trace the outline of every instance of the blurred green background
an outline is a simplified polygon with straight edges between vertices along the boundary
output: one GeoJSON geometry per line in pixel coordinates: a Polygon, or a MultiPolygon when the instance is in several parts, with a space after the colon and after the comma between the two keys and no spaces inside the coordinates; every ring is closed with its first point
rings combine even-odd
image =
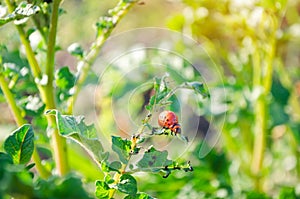
{"type": "MultiPolygon", "coordinates": [[[[97,123],[102,140],[107,140],[112,133],[128,137],[135,132],[146,112],[143,108],[150,96],[148,83],[155,76],[160,76],[168,72],[170,76],[170,85],[177,85],[185,81],[204,81],[211,95],[210,100],[197,97],[193,93],[179,92],[173,99],[173,104],[169,108],[178,113],[185,134],[192,139],[188,146],[176,139],[162,138],[152,139],[148,144],[152,144],[161,149],[168,149],[174,159],[189,159],[194,167],[194,172],[190,173],[179,172],[164,179],[160,175],[136,174],[139,189],[157,198],[258,198],[300,198],[300,81],[300,0],[268,0],[262,1],[222,0],[217,1],[203,0],[144,0],[134,6],[111,34],[117,39],[108,42],[95,64],[87,85],[80,95],[76,105],[75,113],[85,115],[88,121],[97,123]],[[156,32],[156,46],[167,46],[168,52],[158,49],[145,49],[153,31],[146,31],[137,32],[133,29],[146,27],[166,28],[177,32],[170,32],[170,37],[176,34],[175,39],[165,40],[167,34],[162,30],[156,32]],[[143,34],[134,35],[134,39],[130,38],[128,43],[118,35],[126,31],[143,34]],[[117,54],[140,44],[141,49],[124,55],[117,54]],[[193,66],[197,66],[204,70],[204,74],[200,74],[193,66]],[[190,47],[185,41],[185,36],[193,43],[190,47]],[[201,157],[205,148],[211,152],[201,157]],[[114,61],[108,56],[120,57],[114,61]],[[177,35],[181,33],[185,34],[182,38],[177,35]],[[103,74],[100,80],[96,77],[103,74]],[[124,65],[129,67],[126,72],[124,65]]],[[[63,2],[62,7],[67,12],[60,17],[58,32],[58,43],[61,49],[56,55],[57,67],[68,66],[75,72],[76,59],[69,54],[66,48],[76,41],[85,48],[95,39],[95,31],[93,27],[99,16],[106,15],[108,9],[113,7],[118,1],[99,1],[77,0],[63,2]]],[[[71,168],[83,178],[87,189],[93,191],[93,182],[104,177],[84,151],[74,143],[69,143],[69,157],[71,168]]],[[[0,139],[2,140],[16,127],[4,98],[1,96],[0,111],[0,139]]],[[[12,23],[0,28],[0,43],[5,44],[10,51],[20,49],[22,58],[22,51],[17,34],[12,23]]],[[[39,140],[41,147],[48,148],[47,144],[43,145],[46,139],[41,136],[39,140]]]]}

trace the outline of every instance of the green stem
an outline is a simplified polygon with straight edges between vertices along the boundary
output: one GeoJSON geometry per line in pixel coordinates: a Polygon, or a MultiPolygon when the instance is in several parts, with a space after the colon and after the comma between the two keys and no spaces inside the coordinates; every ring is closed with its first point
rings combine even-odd
{"type": "MultiPolygon", "coordinates": [[[[46,109],[55,109],[56,107],[55,100],[53,83],[54,79],[55,64],[55,49],[57,29],[58,19],[59,6],[61,1],[59,0],[54,0],[53,3],[51,19],[48,42],[47,51],[46,76],[47,74],[48,81],[45,87],[45,99],[46,109]]],[[[67,157],[67,151],[66,142],[65,138],[59,135],[56,125],[55,117],[48,115],[47,118],[49,127],[52,129],[52,136],[53,140],[52,141],[54,152],[54,157],[58,171],[59,175],[64,175],[69,171],[69,167],[67,157]]]]}
{"type": "MultiPolygon", "coordinates": [[[[122,164],[122,166],[120,170],[120,173],[117,172],[114,176],[113,178],[114,182],[114,184],[115,184],[119,183],[121,175],[124,173],[127,166],[127,164],[122,164]]],[[[109,194],[109,198],[112,199],[115,193],[116,189],[110,189],[109,194]]]]}
{"type": "MultiPolygon", "coordinates": [[[[119,174],[117,171],[113,178],[114,180],[114,184],[115,184],[119,183],[120,179],[120,176],[121,178],[122,174],[124,174],[126,169],[129,162],[132,156],[132,155],[131,153],[127,159],[127,163],[128,162],[127,164],[123,164],[122,162],[122,166],[120,170],[119,169],[119,174]]],[[[134,151],[135,147],[136,149],[138,136],[133,136],[131,139],[132,144],[131,145],[131,150],[134,151]]],[[[113,198],[113,197],[115,193],[116,189],[111,189],[109,192],[109,197],[110,199],[113,198]]],[[[147,118],[149,118],[148,115],[147,118]]]]}
{"type": "Polygon", "coordinates": [[[265,95],[262,95],[258,100],[255,106],[255,115],[256,113],[254,132],[255,134],[253,148],[252,171],[252,172],[255,178],[255,185],[256,189],[261,191],[262,187],[261,186],[261,173],[262,165],[264,157],[265,148],[266,142],[265,144],[266,134],[266,119],[265,121],[266,112],[265,108],[266,104],[264,99],[265,95]]]}
{"type": "MultiPolygon", "coordinates": [[[[0,86],[2,91],[13,114],[15,120],[18,126],[21,126],[27,122],[22,116],[21,111],[17,105],[12,93],[11,92],[6,81],[2,74],[0,74],[0,86]]],[[[34,149],[32,158],[35,164],[35,168],[42,178],[47,178],[51,175],[50,174],[41,163],[41,161],[38,153],[36,149],[36,146],[34,146],[34,149]]]]}
{"type": "Polygon", "coordinates": [[[34,149],[32,157],[34,162],[35,162],[35,167],[37,171],[40,175],[40,177],[45,178],[43,179],[47,179],[51,174],[48,170],[47,171],[43,165],[42,165],[40,157],[38,152],[36,146],[34,146],[34,149]]]}
{"type": "Polygon", "coordinates": [[[152,117],[152,113],[151,112],[153,109],[150,111],[149,111],[147,115],[143,121],[143,124],[138,131],[138,132],[135,137],[138,138],[142,135],[146,127],[146,123],[147,125],[150,121],[152,117]]]}
{"type": "MultiPolygon", "coordinates": [[[[139,138],[143,133],[145,128],[145,124],[151,119],[152,114],[150,111],[147,116],[145,118],[143,122],[143,124],[137,134],[138,135],[132,136],[131,141],[132,142],[131,146],[131,150],[134,151],[137,146],[137,141],[139,138]]],[[[128,164],[124,164],[122,162],[122,166],[120,170],[119,169],[120,173],[117,172],[114,176],[113,178],[114,180],[114,184],[115,184],[119,183],[121,175],[124,174],[128,164]]],[[[116,189],[111,189],[109,192],[109,198],[113,198],[113,197],[115,193],[116,189]]],[[[127,160],[128,163],[132,156],[132,154],[130,154],[127,160]]]]}
{"type": "MultiPolygon", "coordinates": [[[[43,76],[42,75],[41,71],[32,48],[23,28],[22,25],[16,25],[16,27],[20,37],[20,39],[25,48],[26,54],[32,73],[34,77],[39,79],[43,76]]],[[[6,95],[7,98],[17,123],[19,126],[25,123],[26,123],[17,107],[14,99],[12,95],[8,89],[6,95]]],[[[35,148],[33,155],[33,159],[36,165],[37,171],[40,173],[41,177],[47,178],[50,175],[41,164],[41,161],[36,149],[35,148]]],[[[9,11],[11,14],[14,10],[14,6],[10,0],[6,0],[6,3],[9,11]]],[[[42,100],[45,95],[44,94],[43,88],[41,86],[37,85],[39,90],[41,94],[42,100]]],[[[5,88],[6,83],[3,76],[2,77],[2,86],[4,86],[4,90],[8,88],[5,88]]]]}
{"type": "MultiPolygon", "coordinates": [[[[42,77],[42,73],[39,65],[36,59],[35,54],[25,33],[24,29],[22,25],[16,25],[16,28],[19,34],[20,39],[25,48],[27,60],[28,60],[29,64],[32,74],[35,79],[36,80],[40,80],[42,77]]],[[[42,99],[45,104],[46,104],[47,97],[48,98],[46,89],[38,83],[37,82],[37,86],[38,88],[42,99]]],[[[11,13],[14,11],[14,7],[11,1],[10,0],[6,0],[6,3],[8,7],[9,12],[11,13]]]]}
{"type": "MultiPolygon", "coordinates": [[[[256,116],[255,121],[254,132],[255,134],[253,146],[253,152],[251,169],[253,174],[255,178],[255,186],[258,191],[262,191],[262,175],[261,171],[262,171],[266,145],[267,125],[268,116],[267,112],[268,110],[267,108],[269,104],[268,99],[267,99],[270,93],[272,81],[273,67],[273,63],[275,54],[276,42],[275,30],[277,30],[277,26],[275,24],[274,28],[273,35],[270,36],[270,42],[265,46],[270,47],[264,49],[267,56],[261,63],[265,63],[265,70],[258,70],[258,66],[254,66],[254,74],[253,72],[254,78],[253,83],[255,89],[258,85],[260,89],[263,89],[255,105],[254,111],[256,116]]],[[[275,19],[272,18],[274,23],[275,19]]],[[[258,60],[255,61],[258,63],[258,60]]],[[[262,66],[259,67],[262,68],[262,66]]]]}
{"type": "MultiPolygon", "coordinates": [[[[260,190],[261,185],[260,180],[260,173],[262,165],[262,161],[264,152],[265,144],[264,120],[265,116],[264,105],[264,96],[260,96],[257,100],[256,104],[254,106],[255,117],[254,130],[254,138],[253,149],[252,160],[251,169],[252,173],[254,176],[254,183],[257,190],[260,190]]],[[[252,89],[256,92],[260,92],[256,89],[261,89],[261,70],[262,72],[260,53],[258,50],[254,51],[252,62],[253,66],[253,87],[252,89]]],[[[259,49],[257,45],[256,43],[256,49],[259,49]]]]}
{"type": "MultiPolygon", "coordinates": [[[[20,39],[25,48],[27,58],[33,74],[35,78],[41,78],[42,76],[42,74],[40,68],[36,59],[33,51],[23,28],[22,25],[16,25],[16,27],[20,37],[20,39]]],[[[11,13],[14,11],[14,7],[10,0],[5,0],[7,6],[10,13],[11,13]]]]}
{"type": "MultiPolygon", "coordinates": [[[[55,109],[56,107],[54,97],[53,78],[54,80],[54,68],[55,46],[56,36],[58,16],[58,11],[60,0],[54,0],[53,5],[51,18],[51,22],[49,35],[47,57],[46,73],[48,80],[46,86],[43,86],[38,83],[37,84],[41,97],[46,106],[46,109],[55,109]]],[[[59,136],[56,126],[56,122],[54,116],[47,116],[48,125],[53,129],[53,141],[54,157],[58,170],[58,174],[62,175],[68,172],[68,166],[66,150],[66,143],[65,139],[59,136]]],[[[18,24],[16,27],[18,31],[21,41],[24,46],[26,51],[26,55],[33,75],[35,79],[42,79],[42,73],[39,66],[34,53],[28,39],[22,26],[18,24]]],[[[14,7],[10,0],[6,0],[6,3],[10,12],[14,12],[14,7]]]]}
{"type": "Polygon", "coordinates": [[[61,0],[54,0],[53,3],[51,19],[51,23],[50,25],[48,41],[47,52],[46,74],[48,77],[48,82],[47,86],[49,86],[53,91],[52,87],[53,89],[54,72],[55,68],[54,64],[55,60],[55,53],[56,37],[57,31],[58,17],[59,7],[61,0]]]}
{"type": "Polygon", "coordinates": [[[80,61],[77,65],[78,71],[79,69],[79,74],[78,79],[74,88],[74,95],[69,99],[67,112],[68,114],[72,114],[73,110],[73,106],[84,83],[87,77],[92,65],[95,61],[103,45],[112,32],[115,27],[119,22],[127,13],[130,9],[137,1],[131,1],[127,3],[124,5],[123,0],[121,0],[114,10],[118,10],[117,11],[113,16],[115,22],[113,27],[108,30],[97,36],[96,40],[92,43],[89,51],[82,61],[80,61]]]}
{"type": "Polygon", "coordinates": [[[13,95],[10,90],[6,81],[3,75],[1,73],[0,75],[0,86],[3,93],[6,99],[13,114],[14,119],[18,125],[19,126],[25,124],[26,122],[22,116],[21,114],[21,110],[19,108],[16,103],[13,95]]]}

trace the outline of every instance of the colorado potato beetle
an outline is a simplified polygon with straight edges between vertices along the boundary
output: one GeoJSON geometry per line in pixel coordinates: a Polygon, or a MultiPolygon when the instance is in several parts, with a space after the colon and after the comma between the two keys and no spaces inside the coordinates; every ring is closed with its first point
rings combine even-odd
{"type": "Polygon", "coordinates": [[[181,127],[179,123],[178,122],[178,118],[176,114],[174,112],[165,110],[159,114],[158,120],[158,124],[162,127],[168,129],[169,129],[176,134],[180,134],[181,132],[181,127]]]}

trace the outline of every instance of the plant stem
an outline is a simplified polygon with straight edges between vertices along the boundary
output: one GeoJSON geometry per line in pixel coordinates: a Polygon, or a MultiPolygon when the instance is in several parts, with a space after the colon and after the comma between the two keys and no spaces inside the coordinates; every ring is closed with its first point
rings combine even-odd
{"type": "Polygon", "coordinates": [[[42,165],[40,157],[38,152],[36,146],[34,146],[34,149],[32,157],[34,162],[35,162],[35,167],[37,171],[40,175],[41,178],[47,179],[51,174],[48,170],[47,171],[43,165],[42,165]]]}
{"type": "MultiPolygon", "coordinates": [[[[46,109],[54,109],[56,108],[53,83],[54,79],[55,64],[55,49],[57,29],[59,7],[61,0],[54,0],[52,9],[51,22],[49,32],[48,44],[47,49],[47,53],[46,74],[48,79],[47,83],[45,87],[45,94],[46,98],[45,99],[46,109]]],[[[59,135],[56,125],[55,117],[50,114],[47,118],[48,124],[52,131],[52,136],[53,140],[52,141],[54,152],[54,157],[59,175],[64,175],[69,171],[69,167],[67,159],[67,152],[66,141],[63,137],[59,135]]]]}
{"type": "MultiPolygon", "coordinates": [[[[143,124],[138,131],[138,132],[135,137],[138,138],[142,135],[146,127],[146,124],[148,124],[152,118],[152,113],[151,113],[153,109],[150,111],[148,111],[148,113],[144,120],[143,119],[143,124]]],[[[130,147],[133,148],[136,146],[136,139],[134,143],[133,143],[134,145],[130,147]]]]}
{"type": "Polygon", "coordinates": [[[270,42],[266,45],[264,54],[268,55],[260,62],[265,64],[265,70],[259,69],[258,67],[262,68],[263,67],[255,64],[259,64],[261,59],[255,61],[254,69],[253,74],[254,78],[253,82],[254,90],[257,86],[262,89],[261,93],[258,98],[254,108],[255,114],[255,118],[254,133],[255,133],[254,140],[252,162],[251,169],[253,174],[255,178],[255,186],[258,191],[262,191],[263,187],[262,186],[262,176],[261,171],[263,167],[263,163],[266,145],[267,125],[268,116],[267,112],[268,110],[267,108],[269,104],[268,99],[267,99],[270,93],[272,81],[273,67],[273,63],[275,54],[276,44],[276,35],[275,35],[277,28],[276,20],[274,16],[270,16],[274,24],[272,34],[269,38],[270,42]]]}
{"type": "Polygon", "coordinates": [[[19,126],[25,124],[26,122],[22,116],[21,113],[21,111],[17,105],[13,96],[3,75],[1,73],[0,75],[0,86],[2,91],[13,114],[14,119],[18,125],[19,126]]]}
{"type": "MultiPolygon", "coordinates": [[[[145,128],[145,124],[151,119],[152,114],[150,111],[145,118],[143,122],[143,124],[137,134],[137,135],[132,136],[131,139],[132,144],[131,145],[131,150],[134,151],[137,146],[137,140],[138,140],[140,136],[143,132],[145,128]]],[[[114,184],[115,184],[119,183],[121,175],[124,174],[128,164],[129,163],[125,164],[122,163],[122,166],[120,170],[118,171],[121,173],[116,172],[116,173],[113,178],[114,180],[114,184]]],[[[113,198],[113,197],[115,193],[116,189],[111,189],[109,193],[109,198],[113,198]]],[[[132,154],[130,154],[127,160],[129,162],[132,156],[132,154]]]]}
{"type": "MultiPolygon", "coordinates": [[[[120,170],[118,171],[121,173],[116,172],[113,178],[114,180],[114,184],[115,184],[119,183],[121,175],[124,174],[128,164],[129,163],[125,164],[122,163],[122,166],[120,170]]],[[[131,139],[132,144],[131,146],[131,150],[134,151],[135,147],[136,149],[138,136],[133,136],[131,139]]],[[[109,198],[113,198],[113,197],[115,193],[116,189],[111,189],[109,193],[109,198]]],[[[133,154],[130,154],[127,160],[129,162],[130,158],[131,160],[132,155],[133,154]]],[[[148,116],[147,118],[149,118],[148,116]]]]}
{"type": "MultiPolygon", "coordinates": [[[[126,172],[125,171],[125,170],[127,166],[127,164],[122,164],[122,166],[120,170],[120,173],[117,172],[114,176],[113,178],[114,182],[114,184],[115,184],[119,183],[121,175],[126,172]]],[[[109,192],[109,197],[110,199],[113,198],[113,197],[115,193],[116,189],[111,189],[109,192]]],[[[130,160],[131,155],[129,158],[130,160]]]]}
{"type": "MultiPolygon", "coordinates": [[[[48,80],[46,86],[43,86],[38,83],[37,84],[41,97],[46,106],[46,109],[55,109],[56,107],[54,97],[53,78],[54,80],[54,68],[55,46],[56,36],[58,16],[58,11],[61,0],[54,0],[53,4],[49,36],[49,40],[47,52],[47,58],[46,73],[48,80]]],[[[68,166],[66,150],[66,142],[64,138],[59,135],[56,126],[56,122],[54,116],[47,116],[48,125],[50,126],[53,131],[53,141],[54,157],[59,174],[62,175],[68,172],[68,166]]],[[[16,25],[22,44],[25,46],[26,54],[34,78],[38,80],[42,78],[42,74],[34,53],[23,28],[21,25],[16,25]]],[[[14,12],[14,7],[10,0],[6,0],[6,3],[10,12],[14,12]]]]}
{"type": "MultiPolygon", "coordinates": [[[[25,48],[27,58],[33,74],[35,78],[41,78],[42,76],[40,68],[36,59],[33,51],[27,38],[24,30],[22,26],[23,25],[16,25],[16,27],[20,37],[20,39],[25,48]]],[[[10,0],[5,0],[7,6],[10,13],[11,13],[14,11],[14,7],[10,0]]]]}
{"type": "MultiPolygon", "coordinates": [[[[32,74],[35,79],[36,80],[40,80],[42,77],[42,73],[39,65],[36,59],[34,52],[26,35],[22,25],[16,25],[16,28],[19,34],[20,39],[25,48],[27,60],[28,60],[29,64],[32,74]]],[[[37,86],[39,90],[41,97],[44,103],[46,104],[47,97],[47,93],[45,88],[43,87],[38,83],[37,82],[37,86]]],[[[9,11],[11,14],[14,10],[14,7],[11,1],[10,0],[6,0],[6,3],[9,11]]]]}
{"type": "MultiPolygon", "coordinates": [[[[14,117],[14,119],[19,127],[28,122],[22,117],[21,111],[17,105],[12,93],[11,92],[6,81],[2,74],[0,74],[0,87],[2,91],[5,96],[5,98],[7,101],[14,117]]],[[[47,178],[51,175],[50,174],[44,167],[41,163],[41,161],[35,145],[34,144],[34,149],[32,158],[35,164],[35,168],[42,178],[47,178]]]]}
{"type": "MultiPolygon", "coordinates": [[[[22,25],[16,25],[16,28],[19,34],[20,39],[22,44],[24,45],[27,59],[29,63],[30,68],[33,76],[35,79],[36,80],[40,80],[42,77],[42,73],[39,65],[36,59],[35,54],[25,33],[24,29],[22,25]]],[[[45,102],[47,98],[47,93],[45,88],[43,87],[38,83],[37,82],[37,86],[39,90],[41,97],[44,103],[46,103],[45,102]]],[[[9,11],[11,14],[14,10],[14,7],[11,1],[10,0],[6,0],[6,3],[9,11]]]]}
{"type": "Polygon", "coordinates": [[[255,106],[255,115],[256,113],[254,132],[255,134],[254,141],[252,165],[252,172],[255,178],[255,185],[256,189],[260,191],[262,190],[261,179],[261,173],[262,165],[264,157],[265,150],[266,128],[266,122],[265,118],[266,114],[266,110],[265,108],[266,104],[264,99],[265,95],[262,95],[258,100],[255,106]]]}
{"type": "Polygon", "coordinates": [[[112,32],[115,27],[119,22],[127,13],[130,9],[137,1],[134,0],[129,2],[125,4],[123,0],[120,0],[118,4],[118,5],[113,9],[118,11],[117,12],[113,14],[114,22],[114,26],[111,28],[105,31],[101,34],[97,36],[96,40],[91,45],[89,52],[88,51],[86,55],[82,60],[78,62],[77,67],[79,75],[78,74],[78,79],[75,86],[74,87],[74,95],[69,99],[68,104],[67,112],[68,114],[72,114],[73,110],[73,106],[84,83],[87,77],[92,65],[95,61],[103,45],[112,32]]]}
{"type": "MultiPolygon", "coordinates": [[[[34,78],[41,79],[42,75],[40,68],[36,59],[34,53],[23,28],[22,25],[16,25],[16,27],[20,37],[20,39],[25,48],[27,58],[34,78]]],[[[6,85],[7,85],[3,76],[1,78],[1,83],[3,87],[4,90],[7,90],[6,95],[7,99],[12,111],[18,126],[20,126],[26,122],[23,117],[22,118],[21,112],[18,108],[12,95],[10,91],[6,85]]],[[[42,166],[40,158],[36,148],[35,148],[33,153],[33,157],[32,157],[36,165],[36,170],[40,173],[41,177],[47,178],[50,174],[46,169],[42,166]]],[[[5,0],[6,4],[10,13],[14,12],[14,7],[11,1],[9,0],[5,0]]],[[[38,88],[41,94],[42,99],[45,98],[44,92],[43,88],[39,85],[37,85],[38,88]]]]}
{"type": "Polygon", "coordinates": [[[58,13],[60,2],[62,0],[54,0],[53,3],[51,18],[51,22],[49,32],[48,43],[47,50],[47,54],[46,73],[47,77],[48,75],[48,80],[47,87],[50,87],[52,91],[53,89],[54,72],[55,68],[54,64],[55,60],[55,53],[56,37],[57,31],[58,17],[58,13]]]}

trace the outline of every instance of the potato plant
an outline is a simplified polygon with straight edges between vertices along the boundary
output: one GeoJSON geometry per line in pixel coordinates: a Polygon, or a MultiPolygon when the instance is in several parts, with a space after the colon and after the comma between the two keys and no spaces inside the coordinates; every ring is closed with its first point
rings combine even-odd
{"type": "Polygon", "coordinates": [[[84,185],[80,177],[71,172],[67,150],[68,146],[66,138],[74,141],[84,148],[98,167],[99,171],[105,174],[95,182],[95,198],[114,198],[117,190],[125,199],[136,198],[154,198],[146,193],[140,192],[134,174],[140,172],[161,173],[162,178],[167,178],[173,171],[193,172],[192,162],[188,161],[176,162],[168,158],[168,150],[161,151],[152,146],[148,148],[143,147],[143,142],[152,137],[157,140],[161,136],[169,136],[188,143],[188,138],[183,134],[165,126],[163,127],[153,126],[148,122],[152,120],[154,109],[170,107],[172,103],[171,98],[177,90],[188,89],[204,97],[210,96],[204,84],[200,82],[185,82],[171,89],[165,80],[168,75],[154,78],[152,88],[153,94],[145,108],[148,112],[142,121],[139,130],[128,139],[115,135],[111,136],[111,149],[105,148],[94,125],[85,125],[84,116],[73,116],[74,105],[81,89],[89,78],[91,67],[98,55],[104,43],[120,20],[138,1],[132,0],[122,0],[104,16],[100,17],[96,25],[96,38],[88,50],[84,50],[79,44],[75,43],[68,48],[69,53],[77,58],[77,66],[78,70],[75,75],[68,66],[61,67],[56,70],[55,57],[56,53],[60,48],[57,43],[57,31],[59,18],[67,12],[60,7],[62,0],[44,1],[38,0],[23,2],[7,0],[0,8],[7,9],[7,13],[0,18],[0,25],[4,28],[9,23],[14,23],[26,56],[21,55],[20,51],[10,51],[9,45],[1,44],[0,71],[1,100],[5,100],[10,108],[16,123],[19,127],[6,138],[3,145],[4,152],[0,152],[0,198],[94,198],[85,188],[89,185],[84,185]],[[37,48],[33,47],[31,36],[37,32],[41,37],[37,48]],[[131,158],[136,155],[140,155],[140,160],[131,163],[131,158]],[[109,157],[112,152],[116,153],[118,157],[109,157]]]}
{"type": "Polygon", "coordinates": [[[218,1],[202,0],[139,1],[135,0],[102,1],[20,0],[1,0],[0,5],[0,103],[1,110],[0,119],[1,130],[0,167],[0,198],[181,198],[195,199],[204,198],[213,199],[222,198],[269,199],[300,198],[300,160],[299,156],[300,130],[299,43],[300,39],[299,10],[300,4],[298,0],[267,0],[247,1],[225,0],[218,1]],[[2,133],[3,122],[16,129],[10,134],[2,133]],[[92,38],[88,29],[92,17],[95,32],[92,38]],[[139,27],[163,25],[173,30],[139,27]],[[125,28],[129,27],[130,31],[114,34],[125,28]]]}

